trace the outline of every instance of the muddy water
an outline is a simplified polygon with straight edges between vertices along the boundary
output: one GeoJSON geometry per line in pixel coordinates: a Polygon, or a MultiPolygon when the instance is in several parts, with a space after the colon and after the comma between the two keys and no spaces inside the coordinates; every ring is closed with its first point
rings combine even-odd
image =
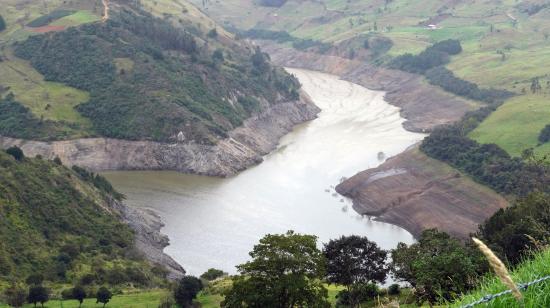
{"type": "Polygon", "coordinates": [[[412,242],[413,238],[407,231],[395,226],[379,222],[357,215],[351,207],[351,203],[335,193],[334,186],[344,177],[349,177],[358,171],[379,165],[383,159],[399,153],[424,136],[403,130],[399,110],[384,101],[382,92],[371,91],[358,85],[340,80],[335,76],[303,70],[288,69],[298,77],[305,90],[322,110],[317,119],[301,125],[282,139],[277,150],[266,157],[263,163],[231,178],[223,179],[180,174],[172,172],[114,172],[106,174],[118,190],[127,195],[127,203],[135,206],[151,208],[159,213],[166,225],[162,231],[170,237],[172,244],[165,250],[191,274],[198,275],[212,267],[235,273],[235,265],[242,263],[248,259],[248,253],[259,238],[268,233],[281,233],[291,229],[299,232],[317,235],[321,242],[344,235],[356,234],[365,235],[386,249],[393,248],[399,242],[412,242]]]}

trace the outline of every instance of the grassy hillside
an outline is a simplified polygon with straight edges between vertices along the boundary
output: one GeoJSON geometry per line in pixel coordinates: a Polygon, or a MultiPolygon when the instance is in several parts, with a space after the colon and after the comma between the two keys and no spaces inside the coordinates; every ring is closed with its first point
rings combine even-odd
{"type": "MultiPolygon", "coordinates": [[[[550,154],[550,145],[538,145],[537,138],[539,133],[550,121],[546,115],[550,110],[550,82],[546,64],[550,59],[550,6],[546,0],[517,0],[430,1],[392,0],[345,1],[339,0],[308,1],[290,0],[280,7],[258,6],[254,0],[229,0],[221,2],[208,2],[203,9],[222,23],[242,29],[259,28],[273,30],[284,30],[294,37],[318,40],[336,45],[343,44],[350,40],[364,41],[364,34],[373,33],[392,39],[393,43],[384,60],[406,53],[417,54],[433,43],[448,39],[459,39],[465,51],[453,58],[447,66],[457,76],[486,88],[494,87],[511,91],[522,95],[508,101],[470,135],[479,142],[495,142],[513,155],[519,155],[524,148],[535,147],[537,153],[550,154]],[[533,78],[539,78],[542,89],[533,94],[530,89],[533,78]]],[[[355,45],[353,55],[360,55],[361,47],[355,45]]],[[[201,0],[193,0],[198,5],[202,4],[201,0]]]]}
{"type": "MultiPolygon", "coordinates": [[[[535,255],[535,259],[527,261],[516,268],[511,274],[513,279],[517,284],[522,283],[526,283],[545,276],[550,275],[550,269],[548,265],[550,262],[550,250],[546,250],[535,255]]],[[[482,283],[478,290],[467,295],[450,306],[455,307],[460,307],[480,299],[484,296],[490,294],[495,294],[508,289],[497,278],[491,275],[482,283]]],[[[546,307],[550,306],[550,281],[546,281],[532,286],[522,293],[524,297],[524,307],[546,307]]],[[[507,307],[521,307],[512,295],[506,295],[492,301],[485,307],[492,307],[496,308],[507,307]]]]}
{"type": "Polygon", "coordinates": [[[162,275],[140,257],[134,248],[134,238],[132,230],[120,221],[120,215],[110,204],[121,196],[102,178],[77,169],[72,170],[54,162],[38,158],[24,158],[19,161],[2,151],[0,155],[0,224],[0,288],[4,287],[8,281],[17,280],[23,281],[31,274],[42,274],[48,283],[57,284],[76,283],[87,277],[86,285],[104,284],[118,285],[128,283],[143,287],[160,284],[163,280],[162,275]]]}
{"type": "MultiPolygon", "coordinates": [[[[49,140],[99,136],[136,140],[173,141],[179,132],[183,132],[187,140],[210,144],[226,136],[226,132],[242,124],[243,120],[277,102],[297,99],[299,84],[282,70],[271,67],[267,56],[244,43],[239,42],[192,6],[184,1],[157,2],[144,0],[142,6],[125,1],[112,1],[108,22],[98,22],[103,6],[99,3],[80,1],[59,4],[51,3],[46,10],[24,1],[15,1],[12,5],[1,9],[0,16],[13,11],[25,15],[19,21],[8,20],[8,28],[0,37],[3,48],[0,64],[0,96],[14,95],[14,101],[30,110],[30,115],[41,123],[48,123],[53,125],[34,126],[31,135],[38,139],[49,140]]],[[[0,134],[14,137],[27,138],[29,134],[21,134],[13,130],[2,130],[0,134]]]]}

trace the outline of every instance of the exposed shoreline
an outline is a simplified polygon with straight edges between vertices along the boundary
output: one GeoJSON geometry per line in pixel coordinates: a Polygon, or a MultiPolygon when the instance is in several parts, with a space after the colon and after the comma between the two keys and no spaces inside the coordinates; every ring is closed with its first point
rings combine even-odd
{"type": "MultiPolygon", "coordinates": [[[[477,230],[477,226],[491,216],[498,210],[509,205],[505,199],[490,189],[479,184],[445,164],[430,158],[414,147],[389,159],[377,168],[367,169],[344,181],[337,186],[337,192],[352,199],[355,210],[360,214],[375,216],[375,220],[390,223],[403,228],[418,238],[424,229],[435,228],[444,231],[456,237],[464,239],[477,230]]],[[[453,95],[425,82],[422,76],[399,71],[382,68],[360,61],[351,60],[331,55],[327,56],[299,51],[270,42],[260,41],[262,48],[270,54],[273,62],[279,65],[315,70],[337,75],[343,79],[363,86],[369,89],[386,91],[385,100],[392,105],[400,107],[402,117],[408,120],[402,125],[406,130],[417,132],[429,132],[438,125],[449,124],[459,120],[467,112],[480,107],[476,103],[453,95]]]]}
{"type": "Polygon", "coordinates": [[[276,148],[280,138],[290,132],[294,126],[314,119],[320,110],[310,100],[307,95],[302,94],[300,100],[292,102],[282,102],[276,103],[260,114],[246,120],[243,125],[229,132],[229,137],[220,141],[215,145],[202,145],[190,142],[184,143],[165,143],[149,141],[134,141],[106,138],[92,138],[47,142],[19,139],[0,136],[0,148],[7,148],[14,145],[19,147],[29,156],[39,155],[48,159],[59,157],[64,164],[69,166],[76,165],[95,171],[122,170],[168,170],[194,174],[225,177],[233,175],[261,162],[263,156],[276,148]]]}

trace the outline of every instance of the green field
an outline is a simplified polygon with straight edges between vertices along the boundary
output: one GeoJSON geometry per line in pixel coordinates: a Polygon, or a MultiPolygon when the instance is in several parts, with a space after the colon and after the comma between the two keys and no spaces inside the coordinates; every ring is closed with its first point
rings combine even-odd
{"type": "Polygon", "coordinates": [[[550,97],[547,95],[526,95],[511,99],[493,113],[476,129],[469,135],[480,143],[496,143],[512,155],[519,156],[524,149],[531,148],[535,148],[536,153],[541,154],[550,153],[550,144],[548,143],[538,147],[538,136],[541,130],[548,124],[550,124],[550,97]]]}

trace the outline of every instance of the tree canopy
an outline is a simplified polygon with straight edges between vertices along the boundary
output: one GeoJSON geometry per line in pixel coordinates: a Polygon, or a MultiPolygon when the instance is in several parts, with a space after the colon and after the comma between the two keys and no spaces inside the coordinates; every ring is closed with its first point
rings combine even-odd
{"type": "Polygon", "coordinates": [[[224,307],[269,307],[290,308],[299,306],[318,307],[330,307],[327,298],[328,292],[320,281],[324,274],[324,257],[316,245],[317,237],[309,235],[302,235],[289,231],[285,234],[270,234],[261,239],[250,254],[252,260],[238,267],[240,274],[233,279],[233,288],[226,293],[224,307]]]}

